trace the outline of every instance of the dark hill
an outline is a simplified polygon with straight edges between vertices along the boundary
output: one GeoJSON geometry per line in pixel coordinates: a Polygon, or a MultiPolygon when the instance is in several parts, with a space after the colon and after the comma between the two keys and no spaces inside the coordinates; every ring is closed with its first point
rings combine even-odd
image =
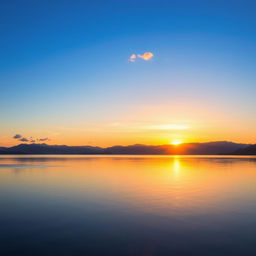
{"type": "Polygon", "coordinates": [[[247,147],[238,149],[239,150],[234,151],[234,154],[239,155],[256,155],[256,144],[252,145],[251,145],[247,147]]]}
{"type": "Polygon", "coordinates": [[[209,155],[220,154],[226,154],[233,151],[249,146],[246,144],[240,144],[231,142],[222,141],[218,142],[198,143],[187,143],[177,146],[171,145],[151,146],[143,145],[137,144],[139,145],[123,146],[115,146],[104,149],[106,154],[151,154],[155,155],[160,154],[166,155],[179,154],[184,155],[182,154],[197,155],[206,155],[211,154],[209,155]]]}
{"type": "Polygon", "coordinates": [[[20,144],[20,145],[12,147],[7,150],[10,152],[17,152],[21,154],[99,154],[103,152],[102,148],[97,147],[83,146],[75,146],[57,145],[37,144],[20,144]]]}
{"type": "Polygon", "coordinates": [[[87,146],[74,146],[58,145],[36,144],[21,144],[13,147],[7,148],[0,148],[0,154],[120,154],[143,155],[171,155],[175,154],[186,155],[203,155],[226,154],[230,154],[230,152],[238,152],[248,147],[248,144],[240,144],[231,142],[222,141],[218,142],[198,143],[187,143],[180,145],[176,146],[172,145],[161,145],[157,146],[143,145],[139,144],[127,146],[115,146],[106,148],[87,146]]]}

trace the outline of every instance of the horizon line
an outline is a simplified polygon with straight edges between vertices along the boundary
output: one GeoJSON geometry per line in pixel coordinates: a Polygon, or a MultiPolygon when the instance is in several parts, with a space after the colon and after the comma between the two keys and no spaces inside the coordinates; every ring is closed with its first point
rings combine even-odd
{"type": "Polygon", "coordinates": [[[0,146],[2,148],[9,148],[21,145],[40,145],[55,146],[59,146],[78,147],[89,147],[108,148],[118,146],[126,147],[131,146],[172,146],[176,147],[184,145],[193,144],[198,144],[217,143],[229,143],[247,145],[252,145],[256,144],[256,142],[254,143],[248,143],[238,142],[226,140],[215,140],[217,141],[213,141],[195,142],[187,142],[181,143],[178,145],[170,144],[172,143],[166,144],[144,144],[140,143],[121,145],[123,144],[116,144],[109,146],[101,146],[85,145],[74,145],[60,144],[56,144],[38,143],[22,143],[12,146],[0,146]]]}

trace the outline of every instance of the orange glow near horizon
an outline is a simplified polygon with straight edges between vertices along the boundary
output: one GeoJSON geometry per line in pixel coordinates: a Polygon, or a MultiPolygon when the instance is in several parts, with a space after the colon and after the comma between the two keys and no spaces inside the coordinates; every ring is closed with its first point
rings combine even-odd
{"type": "Polygon", "coordinates": [[[108,117],[105,121],[82,121],[77,117],[72,123],[68,120],[61,125],[52,120],[51,124],[46,123],[21,123],[15,125],[15,129],[10,129],[6,126],[1,127],[0,132],[0,146],[14,146],[23,143],[31,143],[12,138],[16,134],[20,134],[27,139],[34,138],[50,138],[45,143],[52,145],[59,145],[82,146],[87,145],[94,146],[107,147],[117,145],[131,145],[135,144],[156,145],[164,145],[168,144],[177,146],[184,143],[218,141],[231,141],[239,143],[255,143],[253,124],[245,124],[241,127],[240,123],[231,116],[227,119],[225,111],[221,112],[203,107],[203,105],[183,103],[177,104],[173,103],[172,107],[163,105],[155,106],[148,105],[137,107],[136,110],[132,109],[127,110],[122,116],[117,115],[108,117]],[[233,130],[227,129],[232,123],[233,130]]]}

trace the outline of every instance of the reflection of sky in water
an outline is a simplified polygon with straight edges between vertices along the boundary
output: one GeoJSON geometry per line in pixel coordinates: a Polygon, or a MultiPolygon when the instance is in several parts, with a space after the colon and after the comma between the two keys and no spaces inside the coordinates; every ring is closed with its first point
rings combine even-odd
{"type": "Polygon", "coordinates": [[[256,241],[253,234],[256,227],[256,158],[250,157],[161,157],[121,156],[117,157],[105,156],[47,156],[4,157],[0,157],[0,165],[4,171],[0,171],[0,208],[1,239],[5,239],[5,245],[0,245],[1,250],[9,251],[16,249],[12,245],[15,240],[17,250],[25,250],[27,255],[33,255],[38,248],[42,254],[55,251],[62,255],[98,254],[121,255],[164,255],[175,252],[179,255],[190,255],[195,252],[199,255],[250,255],[255,252],[254,245],[256,241]],[[50,243],[46,247],[43,243],[50,243]]]}

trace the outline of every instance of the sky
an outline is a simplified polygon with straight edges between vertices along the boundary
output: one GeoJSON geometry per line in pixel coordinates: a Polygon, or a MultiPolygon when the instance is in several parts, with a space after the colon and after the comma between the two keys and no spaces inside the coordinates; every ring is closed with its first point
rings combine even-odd
{"type": "Polygon", "coordinates": [[[183,142],[199,142],[224,140],[247,143],[256,143],[256,120],[255,116],[256,104],[256,72],[256,2],[245,0],[199,1],[191,0],[167,1],[159,0],[155,1],[133,0],[78,1],[52,0],[24,1],[12,0],[1,2],[0,14],[0,146],[9,146],[24,142],[56,144],[105,146],[134,144],[138,143],[156,145],[183,142]]]}

